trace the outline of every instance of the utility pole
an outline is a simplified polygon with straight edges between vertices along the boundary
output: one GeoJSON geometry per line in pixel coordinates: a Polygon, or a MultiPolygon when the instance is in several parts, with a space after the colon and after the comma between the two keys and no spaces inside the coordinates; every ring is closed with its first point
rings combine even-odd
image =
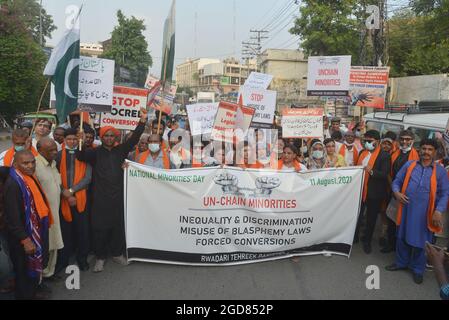
{"type": "Polygon", "coordinates": [[[381,66],[386,64],[387,57],[386,52],[387,54],[387,38],[386,36],[387,22],[386,22],[388,14],[387,10],[387,0],[379,0],[380,29],[374,31],[373,45],[375,53],[373,63],[374,66],[381,66]]]}
{"type": "Polygon", "coordinates": [[[250,37],[251,42],[242,42],[242,58],[247,60],[248,62],[249,60],[250,59],[255,58],[259,61],[259,58],[262,54],[261,49],[262,51],[262,41],[269,38],[268,37],[264,35],[266,34],[270,31],[262,30],[250,30],[250,34],[251,33],[255,35],[250,37]]]}

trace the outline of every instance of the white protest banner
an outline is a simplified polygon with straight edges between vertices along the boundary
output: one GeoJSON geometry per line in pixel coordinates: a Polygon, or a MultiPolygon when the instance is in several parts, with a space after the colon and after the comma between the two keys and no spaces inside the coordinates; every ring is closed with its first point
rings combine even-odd
{"type": "Polygon", "coordinates": [[[242,97],[243,105],[254,108],[255,110],[255,114],[252,122],[251,127],[258,128],[271,128],[273,124],[274,116],[276,105],[277,92],[268,90],[260,89],[253,88],[248,86],[241,86],[239,94],[242,97]]]}
{"type": "Polygon", "coordinates": [[[323,109],[316,108],[318,109],[284,109],[282,113],[282,118],[281,122],[282,126],[282,138],[323,138],[323,109]]]}
{"type": "Polygon", "coordinates": [[[347,96],[350,88],[350,80],[351,56],[317,56],[308,58],[308,68],[307,91],[307,96],[347,96]]]}
{"type": "Polygon", "coordinates": [[[244,135],[249,128],[256,109],[248,107],[226,102],[220,102],[215,119],[211,134],[211,139],[216,141],[220,141],[232,143],[234,142],[233,135],[236,129],[240,129],[244,135]]]}
{"type": "Polygon", "coordinates": [[[113,104],[112,106],[111,113],[103,113],[101,117],[101,127],[112,126],[121,130],[134,130],[140,121],[140,108],[146,108],[148,89],[142,89],[118,86],[114,86],[113,104]]]}
{"type": "Polygon", "coordinates": [[[374,108],[383,109],[385,108],[385,101],[388,85],[390,67],[378,67],[354,66],[351,68],[350,79],[350,89],[351,105],[353,106],[374,108]]]}
{"type": "Polygon", "coordinates": [[[302,173],[268,170],[243,170],[231,167],[173,170],[167,171],[143,166],[135,163],[130,163],[124,174],[127,253],[129,261],[138,261],[205,266],[241,264],[280,259],[294,256],[330,253],[346,256],[350,256],[360,206],[363,181],[363,168],[355,167],[326,169],[302,173]]]}
{"type": "Polygon", "coordinates": [[[262,89],[264,90],[268,88],[274,76],[270,75],[256,72],[252,72],[246,81],[244,85],[247,86],[254,88],[262,89]]]}
{"type": "Polygon", "coordinates": [[[110,112],[112,104],[115,61],[111,60],[87,57],[80,57],[79,74],[78,109],[90,112],[110,112]]]}
{"type": "Polygon", "coordinates": [[[189,119],[190,129],[192,136],[211,133],[213,127],[219,104],[220,103],[202,103],[200,104],[195,104],[186,106],[188,117],[189,119]]]}

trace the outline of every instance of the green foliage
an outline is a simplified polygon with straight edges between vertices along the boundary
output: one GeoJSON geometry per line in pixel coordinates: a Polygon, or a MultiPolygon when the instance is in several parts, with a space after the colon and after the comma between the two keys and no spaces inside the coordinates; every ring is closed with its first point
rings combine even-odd
{"type": "Polygon", "coordinates": [[[36,43],[40,43],[40,20],[39,16],[40,10],[42,15],[42,43],[44,46],[46,42],[45,37],[52,39],[51,38],[51,34],[56,28],[50,15],[46,13],[45,9],[41,8],[37,0],[0,0],[0,4],[6,5],[10,13],[20,18],[25,25],[27,30],[30,32],[33,38],[36,43]]]}
{"type": "Polygon", "coordinates": [[[144,86],[149,67],[152,66],[152,58],[148,51],[148,44],[142,32],[146,30],[146,27],[143,20],[139,20],[133,16],[130,18],[125,17],[123,13],[119,10],[117,13],[118,22],[118,26],[115,27],[112,33],[112,40],[111,45],[102,56],[104,58],[115,60],[116,66],[115,82],[119,82],[124,80],[120,78],[120,67],[128,69],[131,74],[130,82],[134,82],[140,86],[144,86]]]}
{"type": "Polygon", "coordinates": [[[299,35],[302,40],[302,47],[308,55],[330,55],[349,54],[354,56],[358,56],[359,42],[359,35],[357,22],[353,15],[353,11],[356,1],[354,0],[321,0],[317,1],[311,0],[302,1],[304,5],[300,9],[300,15],[297,19],[294,27],[289,31],[293,34],[299,35]]]}
{"type": "Polygon", "coordinates": [[[39,46],[30,35],[27,24],[26,26],[21,18],[10,12],[0,11],[0,113],[11,121],[16,115],[36,110],[40,95],[45,85],[45,79],[42,73],[46,61],[46,57],[39,46]]]}
{"type": "MultiPolygon", "coordinates": [[[[376,65],[374,48],[380,47],[381,53],[383,47],[377,36],[378,31],[366,31],[365,22],[368,17],[366,10],[367,5],[371,4],[378,5],[379,1],[371,0],[303,0],[299,16],[290,32],[300,36],[302,41],[302,47],[307,55],[352,55],[352,65],[376,65]]],[[[396,13],[388,22],[389,64],[391,68],[391,76],[395,77],[400,76],[445,73],[449,72],[449,0],[410,0],[410,9],[405,9],[396,13]]]]}

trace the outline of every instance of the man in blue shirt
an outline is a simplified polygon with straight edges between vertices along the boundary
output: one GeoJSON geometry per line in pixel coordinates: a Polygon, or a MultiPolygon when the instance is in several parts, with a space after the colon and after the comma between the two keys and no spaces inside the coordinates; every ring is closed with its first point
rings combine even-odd
{"type": "Polygon", "coordinates": [[[424,139],[420,144],[420,161],[408,161],[398,173],[392,185],[392,190],[396,199],[401,203],[398,212],[397,227],[396,263],[385,268],[389,271],[394,271],[408,269],[412,270],[415,283],[422,284],[426,263],[425,244],[432,241],[433,234],[441,230],[443,219],[442,215],[446,210],[449,197],[449,183],[446,170],[435,161],[438,145],[436,140],[424,139]]]}

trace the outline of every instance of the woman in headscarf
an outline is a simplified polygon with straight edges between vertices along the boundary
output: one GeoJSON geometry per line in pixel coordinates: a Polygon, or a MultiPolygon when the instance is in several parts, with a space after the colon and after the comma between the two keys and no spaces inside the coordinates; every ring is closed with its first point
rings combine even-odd
{"type": "Polygon", "coordinates": [[[309,153],[309,157],[307,160],[307,168],[310,170],[320,169],[329,167],[327,160],[327,156],[326,149],[323,143],[319,140],[314,139],[311,143],[311,145],[309,153]]]}
{"type": "Polygon", "coordinates": [[[325,146],[326,151],[327,155],[327,161],[329,165],[329,167],[334,167],[338,168],[342,167],[346,167],[346,163],[344,157],[336,152],[336,144],[334,140],[332,139],[325,139],[323,143],[325,146]]]}

